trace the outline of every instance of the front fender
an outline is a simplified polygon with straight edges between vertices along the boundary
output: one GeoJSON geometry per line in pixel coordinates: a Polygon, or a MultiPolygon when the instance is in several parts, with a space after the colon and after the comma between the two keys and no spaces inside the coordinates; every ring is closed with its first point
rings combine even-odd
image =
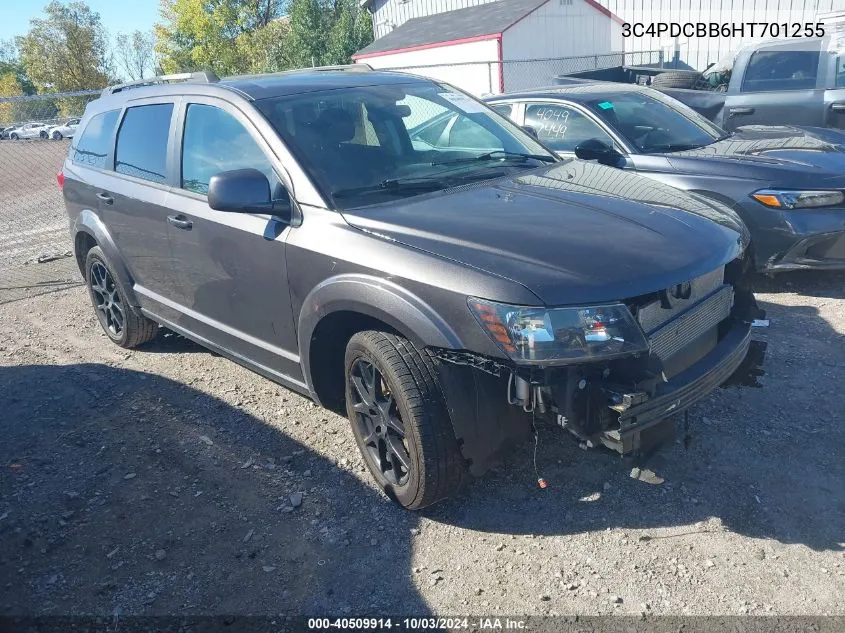
{"type": "Polygon", "coordinates": [[[463,349],[462,342],[451,326],[428,304],[404,288],[390,281],[362,274],[343,274],[328,279],[317,285],[306,297],[301,308],[298,323],[298,340],[304,377],[309,388],[313,392],[313,383],[311,378],[310,347],[311,338],[320,320],[331,313],[342,311],[351,311],[375,318],[385,323],[410,340],[418,347],[436,347],[448,349],[463,349]]]}
{"type": "MultiPolygon", "coordinates": [[[[134,281],[115,242],[104,223],[93,210],[85,209],[78,214],[73,222],[72,227],[75,249],[80,232],[90,236],[103,251],[110,266],[117,277],[131,306],[136,308],[140,306],[134,291],[134,281]]],[[[81,273],[85,278],[84,261],[80,259],[76,252],[81,273]]]]}

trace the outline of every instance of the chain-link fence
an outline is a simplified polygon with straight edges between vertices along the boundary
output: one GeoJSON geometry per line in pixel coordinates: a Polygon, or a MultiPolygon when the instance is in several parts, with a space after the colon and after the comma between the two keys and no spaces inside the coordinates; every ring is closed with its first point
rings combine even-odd
{"type": "Polygon", "coordinates": [[[0,97],[0,215],[0,304],[34,294],[79,283],[81,279],[73,257],[62,196],[56,178],[66,154],[75,126],[87,103],[98,96],[101,90],[60,94],[19,97],[0,97]]]}
{"type": "MultiPolygon", "coordinates": [[[[662,50],[555,58],[451,63],[445,64],[406,66],[385,66],[384,69],[413,73],[450,83],[479,96],[554,86],[556,77],[573,73],[610,68],[618,66],[646,66],[658,68],[673,68],[681,64],[679,60],[665,57],[662,50]]],[[[378,63],[377,58],[365,61],[374,65],[378,63]]]]}

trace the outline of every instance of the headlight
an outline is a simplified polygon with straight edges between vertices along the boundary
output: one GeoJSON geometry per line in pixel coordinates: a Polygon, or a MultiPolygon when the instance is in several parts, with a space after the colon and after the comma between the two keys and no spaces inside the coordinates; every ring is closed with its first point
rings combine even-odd
{"type": "Polygon", "coordinates": [[[518,362],[545,363],[549,364],[581,361],[600,360],[645,352],[649,349],[644,334],[625,305],[617,304],[587,307],[555,308],[526,307],[503,304],[470,298],[467,303],[481,325],[489,335],[511,359],[518,362]]]}
{"type": "Polygon", "coordinates": [[[790,209],[826,207],[841,204],[845,199],[845,195],[842,191],[808,190],[780,190],[764,189],[751,194],[753,198],[767,207],[790,209]]]}

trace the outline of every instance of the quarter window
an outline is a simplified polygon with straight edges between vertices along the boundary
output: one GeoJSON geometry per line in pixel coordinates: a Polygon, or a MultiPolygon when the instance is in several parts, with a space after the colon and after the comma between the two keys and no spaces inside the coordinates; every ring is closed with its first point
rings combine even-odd
{"type": "Polygon", "coordinates": [[[268,159],[255,140],[239,121],[222,109],[212,106],[200,104],[190,104],[187,109],[182,147],[182,173],[181,184],[182,188],[197,193],[204,194],[208,193],[208,184],[212,176],[225,171],[250,168],[257,169],[267,176],[276,197],[278,193],[279,181],[268,159]]]}
{"type": "Polygon", "coordinates": [[[742,85],[742,92],[784,91],[789,90],[806,90],[815,88],[820,55],[819,51],[759,51],[753,54],[746,70],[742,85]]]}
{"type": "Polygon", "coordinates": [[[89,121],[74,147],[72,153],[72,161],[100,168],[105,168],[113,137],[114,130],[120,111],[112,110],[95,115],[89,121]]]}
{"type": "Polygon", "coordinates": [[[525,125],[534,128],[537,132],[539,139],[549,147],[557,151],[573,152],[578,144],[589,139],[598,139],[612,146],[614,145],[612,138],[597,124],[588,117],[573,108],[557,104],[528,104],[525,111],[525,125]]]}
{"type": "Polygon", "coordinates": [[[115,172],[163,184],[166,180],[167,151],[173,104],[155,104],[128,108],[118,133],[116,148],[115,172]]]}

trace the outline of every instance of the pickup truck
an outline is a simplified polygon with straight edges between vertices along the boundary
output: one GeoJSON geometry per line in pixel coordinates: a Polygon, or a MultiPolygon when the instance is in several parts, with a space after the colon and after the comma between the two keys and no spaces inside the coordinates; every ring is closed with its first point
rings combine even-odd
{"type": "Polygon", "coordinates": [[[644,83],[664,92],[684,103],[726,130],[731,131],[746,125],[791,125],[845,129],[845,36],[840,34],[838,39],[830,37],[816,38],[798,42],[794,40],[773,41],[742,47],[730,56],[712,65],[699,76],[693,73],[688,74],[690,88],[669,87],[662,78],[681,74],[633,67],[620,67],[572,74],[558,77],[555,82],[563,85],[588,80],[602,80],[644,83]]]}

